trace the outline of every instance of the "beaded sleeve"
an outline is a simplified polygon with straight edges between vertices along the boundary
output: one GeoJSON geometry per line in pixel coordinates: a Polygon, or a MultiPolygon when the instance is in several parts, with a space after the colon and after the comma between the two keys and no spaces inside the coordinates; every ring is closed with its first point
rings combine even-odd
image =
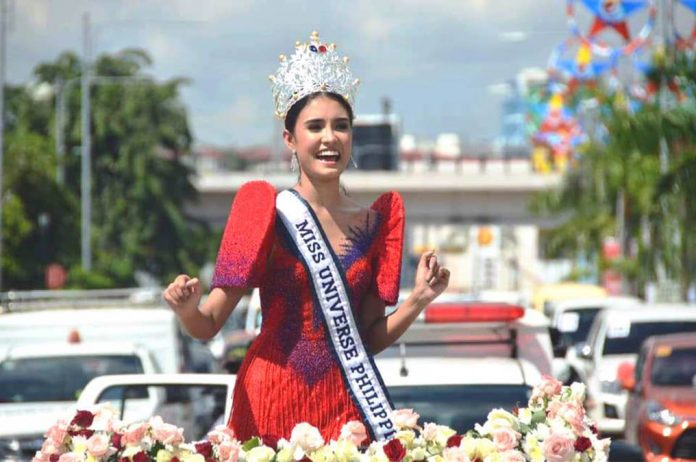
{"type": "Polygon", "coordinates": [[[264,275],[269,255],[273,245],[275,216],[275,200],[276,192],[272,185],[263,181],[253,181],[243,185],[238,191],[232,204],[218,252],[211,288],[220,287],[256,287],[260,285],[264,275]]]}
{"type": "Polygon", "coordinates": [[[375,261],[375,286],[379,297],[388,305],[395,305],[398,299],[400,282],[403,245],[405,215],[402,197],[396,192],[382,194],[372,205],[372,209],[378,212],[381,221],[379,233],[376,240],[375,261]]]}

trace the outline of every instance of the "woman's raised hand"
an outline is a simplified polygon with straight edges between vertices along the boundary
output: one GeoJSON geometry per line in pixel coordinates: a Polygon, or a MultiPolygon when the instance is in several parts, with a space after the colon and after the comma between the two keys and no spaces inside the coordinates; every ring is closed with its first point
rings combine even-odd
{"type": "Polygon", "coordinates": [[[417,267],[414,288],[414,293],[426,304],[431,302],[445,290],[449,283],[450,273],[448,269],[440,266],[434,250],[432,250],[424,253],[421,257],[417,267]]]}
{"type": "Polygon", "coordinates": [[[169,306],[179,315],[187,312],[193,309],[197,309],[199,303],[202,296],[202,291],[200,282],[198,278],[191,278],[187,275],[183,274],[176,277],[174,281],[164,290],[163,297],[169,306]]]}

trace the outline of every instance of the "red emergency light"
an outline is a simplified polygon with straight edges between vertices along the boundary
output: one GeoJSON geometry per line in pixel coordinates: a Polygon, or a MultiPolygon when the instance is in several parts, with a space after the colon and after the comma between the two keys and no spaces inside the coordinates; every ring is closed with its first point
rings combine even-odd
{"type": "Polygon", "coordinates": [[[488,322],[508,322],[516,320],[524,316],[524,308],[516,305],[501,303],[471,302],[465,303],[437,303],[429,305],[425,310],[425,323],[465,323],[488,322]]]}

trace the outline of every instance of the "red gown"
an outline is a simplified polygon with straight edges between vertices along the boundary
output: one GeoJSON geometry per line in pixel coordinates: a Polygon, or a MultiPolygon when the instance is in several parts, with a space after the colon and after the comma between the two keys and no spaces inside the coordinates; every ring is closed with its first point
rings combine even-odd
{"type": "MultiPolygon", "coordinates": [[[[257,181],[244,184],[238,192],[231,209],[218,254],[212,287],[259,287],[263,320],[260,334],[251,346],[239,371],[233,396],[232,413],[228,424],[242,442],[256,434],[271,444],[279,438],[289,439],[293,427],[300,422],[307,422],[318,428],[326,440],[337,438],[343,425],[350,420],[362,420],[360,412],[352,400],[326,335],[319,307],[314,305],[308,273],[289,244],[281,220],[276,218],[275,203],[276,191],[269,183],[257,181]]],[[[400,194],[391,192],[381,195],[374,203],[364,223],[352,228],[346,243],[335,250],[346,277],[353,306],[353,313],[358,323],[363,297],[371,290],[389,305],[394,305],[398,297],[404,226],[404,210],[400,194]]]]}

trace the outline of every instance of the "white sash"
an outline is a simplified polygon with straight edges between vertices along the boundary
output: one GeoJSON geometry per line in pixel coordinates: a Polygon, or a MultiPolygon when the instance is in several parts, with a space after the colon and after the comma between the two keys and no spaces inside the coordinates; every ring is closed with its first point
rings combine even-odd
{"type": "Polygon", "coordinates": [[[361,412],[373,439],[380,440],[387,440],[396,433],[391,417],[392,407],[378,371],[363,344],[353,315],[345,281],[337,260],[313,212],[307,203],[295,193],[285,190],[278,194],[276,201],[276,209],[286,230],[296,246],[313,283],[315,301],[320,305],[325,327],[330,337],[332,349],[340,363],[344,379],[348,386],[352,399],[361,412]]]}

